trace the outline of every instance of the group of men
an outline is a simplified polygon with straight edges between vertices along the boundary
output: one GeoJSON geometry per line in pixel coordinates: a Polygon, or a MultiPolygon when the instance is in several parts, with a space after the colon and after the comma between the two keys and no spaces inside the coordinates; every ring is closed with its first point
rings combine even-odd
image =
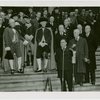
{"type": "MultiPolygon", "coordinates": [[[[31,7],[30,9],[29,7],[29,12],[26,16],[23,12],[19,12],[19,14],[13,14],[11,10],[6,14],[2,11],[0,11],[0,47],[1,45],[0,53],[1,62],[3,59],[8,59],[10,66],[12,76],[15,72],[14,65],[14,57],[15,55],[18,59],[17,61],[18,65],[18,73],[23,73],[22,60],[22,54],[23,52],[21,47],[23,44],[26,48],[27,54],[30,54],[30,52],[33,59],[31,60],[34,64],[31,65],[34,66],[34,71],[36,72],[40,72],[42,71],[47,72],[48,68],[48,62],[50,57],[50,65],[53,69],[57,67],[58,74],[58,78],[59,76],[61,83],[61,87],[63,84],[62,90],[66,92],[66,80],[68,85],[68,90],[71,91],[73,90],[73,76],[75,79],[75,84],[80,84],[80,86],[82,86],[84,82],[89,83],[91,82],[92,85],[95,85],[95,73],[96,65],[95,52],[97,48],[97,42],[95,36],[95,30],[92,30],[96,21],[92,11],[90,9],[87,14],[84,8],[81,13],[80,15],[77,8],[75,11],[68,14],[67,12],[62,13],[62,16],[58,8],[55,8],[52,14],[48,14],[48,10],[44,9],[42,14],[40,11],[34,12],[31,7]],[[3,47],[5,52],[6,52],[4,56],[1,54],[3,54],[3,47]],[[44,64],[42,64],[43,59],[44,60],[44,64]]],[[[28,62],[27,60],[27,66],[29,63],[28,62]]]]}

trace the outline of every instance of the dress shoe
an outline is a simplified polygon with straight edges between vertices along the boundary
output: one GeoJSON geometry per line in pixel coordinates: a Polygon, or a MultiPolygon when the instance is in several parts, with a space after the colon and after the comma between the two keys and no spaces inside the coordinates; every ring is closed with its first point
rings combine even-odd
{"type": "Polygon", "coordinates": [[[35,72],[42,72],[41,68],[40,70],[36,70],[35,72]]]}
{"type": "Polygon", "coordinates": [[[18,69],[18,73],[24,73],[24,71],[22,69],[18,69]]]}
{"type": "Polygon", "coordinates": [[[11,69],[11,75],[14,75],[15,70],[13,69],[11,69]]]}
{"type": "Polygon", "coordinates": [[[91,82],[92,85],[95,85],[95,82],[91,82]]]}
{"type": "Polygon", "coordinates": [[[83,86],[83,83],[81,81],[80,86],[83,86]]]}
{"type": "Polygon", "coordinates": [[[45,68],[44,67],[43,72],[47,72],[47,68],[45,68]]]}

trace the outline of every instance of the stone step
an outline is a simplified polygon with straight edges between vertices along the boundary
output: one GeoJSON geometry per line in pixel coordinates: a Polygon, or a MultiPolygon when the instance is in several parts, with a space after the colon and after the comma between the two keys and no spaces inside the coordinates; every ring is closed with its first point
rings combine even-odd
{"type": "MultiPolygon", "coordinates": [[[[41,77],[43,78],[35,78],[37,79],[33,78],[27,79],[28,78],[24,79],[19,79],[21,78],[15,79],[6,79],[8,80],[2,79],[4,80],[0,81],[0,84],[6,84],[10,83],[8,84],[12,83],[16,83],[14,84],[18,83],[22,83],[26,82],[24,83],[29,82],[37,82],[44,81],[48,78],[44,77],[41,77]]],[[[55,78],[51,78],[52,81],[56,81],[57,80],[56,76],[55,78]]]]}
{"type": "Polygon", "coordinates": [[[96,64],[97,66],[100,65],[100,61],[96,61],[96,64]]]}
{"type": "Polygon", "coordinates": [[[100,46],[98,46],[97,51],[100,50],[100,46]]]}
{"type": "Polygon", "coordinates": [[[23,82],[24,81],[25,82],[32,81],[36,82],[34,81],[39,81],[46,80],[48,76],[49,78],[50,76],[51,80],[53,80],[57,79],[57,74],[47,74],[49,75],[46,74],[44,75],[27,75],[23,76],[25,75],[20,76],[22,75],[16,76],[1,76],[0,79],[1,80],[3,81],[0,81],[0,83],[4,83],[5,81],[5,83],[10,82],[8,83],[13,82],[23,82]]]}
{"type": "Polygon", "coordinates": [[[100,51],[99,51],[95,53],[96,56],[100,56],[100,51]]]}
{"type": "Polygon", "coordinates": [[[100,61],[100,56],[96,56],[96,60],[100,61]]]}
{"type": "Polygon", "coordinates": [[[100,91],[100,85],[96,86],[91,85],[91,86],[86,87],[82,86],[77,88],[75,88],[76,93],[78,91],[83,92],[86,91],[84,92],[88,91],[87,92],[93,91],[92,92],[96,91],[100,91]]]}
{"type": "MultiPolygon", "coordinates": [[[[24,89],[28,90],[26,89],[34,90],[38,89],[39,91],[39,89],[43,91],[44,90],[46,81],[40,81],[38,82],[27,82],[19,83],[11,84],[13,83],[7,84],[2,84],[0,87],[0,91],[5,90],[3,91],[10,90],[12,89],[13,90],[19,90],[19,91],[24,89]]],[[[61,87],[60,86],[60,80],[59,79],[55,81],[51,81],[52,87],[53,89],[61,87]]]]}

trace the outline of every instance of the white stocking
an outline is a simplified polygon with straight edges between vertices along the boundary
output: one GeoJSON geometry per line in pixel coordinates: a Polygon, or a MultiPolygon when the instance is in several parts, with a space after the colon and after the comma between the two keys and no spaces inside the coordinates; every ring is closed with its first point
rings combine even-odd
{"type": "Polygon", "coordinates": [[[13,64],[14,64],[14,60],[9,60],[10,68],[13,69],[14,69],[13,64]]]}
{"type": "Polygon", "coordinates": [[[21,69],[22,59],[22,57],[19,57],[18,60],[18,69],[21,69]]]}
{"type": "Polygon", "coordinates": [[[38,66],[38,70],[39,70],[43,69],[41,67],[41,59],[37,59],[38,66]]]}

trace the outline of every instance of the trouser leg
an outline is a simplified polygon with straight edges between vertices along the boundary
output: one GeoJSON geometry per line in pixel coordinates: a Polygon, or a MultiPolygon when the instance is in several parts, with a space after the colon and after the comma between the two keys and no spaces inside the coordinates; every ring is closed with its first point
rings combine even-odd
{"type": "Polygon", "coordinates": [[[81,87],[83,84],[83,75],[85,74],[81,73],[78,73],[78,80],[81,87]]]}
{"type": "Polygon", "coordinates": [[[66,91],[66,85],[65,78],[63,82],[61,77],[60,79],[61,85],[61,89],[62,91],[66,91]]]}
{"type": "Polygon", "coordinates": [[[94,84],[95,84],[95,70],[91,70],[90,72],[91,78],[91,83],[94,84]]]}
{"type": "Polygon", "coordinates": [[[85,78],[85,82],[88,83],[90,82],[89,75],[89,67],[90,66],[86,65],[86,71],[85,78]]]}
{"type": "Polygon", "coordinates": [[[71,91],[72,91],[73,83],[72,73],[68,73],[67,78],[68,90],[71,91]]]}

